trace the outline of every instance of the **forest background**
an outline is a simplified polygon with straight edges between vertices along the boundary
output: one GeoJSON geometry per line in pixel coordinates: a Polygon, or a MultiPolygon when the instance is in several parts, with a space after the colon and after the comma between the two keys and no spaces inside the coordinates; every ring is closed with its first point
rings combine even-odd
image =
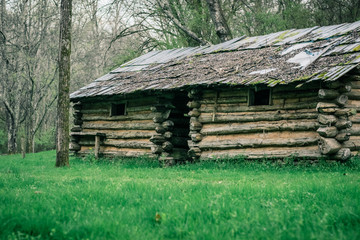
{"type": "MultiPolygon", "coordinates": [[[[149,51],[157,49],[166,49],[219,43],[235,37],[261,35],[288,29],[329,25],[360,20],[360,1],[356,0],[73,0],[73,12],[71,70],[71,92],[85,85],[123,63],[149,51]]],[[[27,152],[36,152],[55,148],[56,120],[56,108],[58,73],[59,6],[61,1],[55,0],[0,0],[0,154],[20,152],[20,140],[25,139],[27,152]]]]}

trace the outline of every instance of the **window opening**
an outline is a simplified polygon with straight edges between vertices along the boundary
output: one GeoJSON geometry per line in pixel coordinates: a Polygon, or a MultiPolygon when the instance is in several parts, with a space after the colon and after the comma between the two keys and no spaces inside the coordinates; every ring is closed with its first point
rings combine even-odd
{"type": "Polygon", "coordinates": [[[249,94],[249,105],[251,106],[266,105],[270,105],[270,89],[257,90],[256,92],[256,89],[250,89],[249,94]]]}
{"type": "Polygon", "coordinates": [[[119,116],[126,115],[126,104],[124,103],[120,103],[122,104],[112,104],[111,107],[111,116],[119,116]]]}

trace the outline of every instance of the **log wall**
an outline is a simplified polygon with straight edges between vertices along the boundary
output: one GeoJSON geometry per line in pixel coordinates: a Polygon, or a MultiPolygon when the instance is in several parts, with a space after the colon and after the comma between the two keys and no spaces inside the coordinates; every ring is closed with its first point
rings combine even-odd
{"type": "Polygon", "coordinates": [[[125,156],[132,157],[145,155],[149,156],[153,156],[151,149],[153,145],[149,140],[155,133],[156,124],[154,118],[161,119],[163,114],[151,111],[151,107],[158,103],[158,97],[152,97],[135,97],[124,100],[102,100],[97,102],[91,101],[85,101],[74,104],[75,127],[72,129],[70,149],[80,155],[84,155],[93,152],[95,148],[95,135],[100,134],[100,147],[99,151],[102,156],[125,156]],[[121,103],[126,101],[126,115],[116,116],[110,116],[111,104],[121,103]]]}
{"type": "Polygon", "coordinates": [[[240,89],[203,90],[198,100],[199,104],[189,114],[192,118],[193,134],[190,149],[194,148],[193,156],[206,160],[216,158],[231,157],[243,155],[249,158],[278,157],[284,157],[294,155],[300,157],[317,158],[321,156],[318,146],[319,135],[316,131],[320,125],[318,121],[318,112],[316,108],[320,82],[305,85],[298,88],[294,86],[278,86],[271,90],[271,105],[248,106],[248,89],[244,88],[240,89]]]}
{"type": "Polygon", "coordinates": [[[348,81],[348,83],[351,87],[351,91],[346,94],[348,96],[348,100],[345,106],[350,109],[349,120],[353,124],[348,130],[351,136],[343,143],[345,147],[351,150],[352,155],[357,155],[360,150],[360,74],[359,70],[356,74],[349,76],[345,76],[344,79],[348,81]]]}

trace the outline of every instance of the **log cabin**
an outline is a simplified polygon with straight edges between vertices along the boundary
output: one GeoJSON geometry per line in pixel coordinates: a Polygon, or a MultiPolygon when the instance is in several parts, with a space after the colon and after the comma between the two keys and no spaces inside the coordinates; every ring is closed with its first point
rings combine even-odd
{"type": "Polygon", "coordinates": [[[323,157],[345,161],[360,150],[360,99],[360,36],[360,21],[352,23],[302,29],[292,29],[262,36],[247,37],[243,36],[217,45],[153,51],[124,64],[70,95],[74,111],[74,126],[71,131],[71,140],[70,149],[77,155],[86,155],[93,151],[95,155],[131,157],[140,156],[154,157],[171,164],[181,161],[199,159],[204,160],[242,156],[249,159],[294,157],[298,158],[315,159],[323,157]]]}

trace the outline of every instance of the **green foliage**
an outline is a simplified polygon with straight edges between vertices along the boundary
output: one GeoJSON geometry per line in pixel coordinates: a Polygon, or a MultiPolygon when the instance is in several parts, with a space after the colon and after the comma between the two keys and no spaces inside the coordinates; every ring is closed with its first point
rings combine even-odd
{"type": "Polygon", "coordinates": [[[35,136],[35,152],[43,151],[52,150],[56,148],[55,141],[56,131],[55,133],[55,128],[49,128],[51,129],[47,129],[41,132],[35,136]]]}
{"type": "Polygon", "coordinates": [[[120,159],[92,161],[75,158],[71,158],[71,167],[59,169],[54,167],[55,159],[55,151],[33,154],[28,154],[24,160],[18,155],[0,157],[0,239],[203,239],[360,239],[360,188],[360,158],[354,158],[346,164],[336,163],[330,165],[324,162],[306,165],[282,164],[275,161],[246,161],[240,156],[239,161],[226,159],[210,162],[205,161],[166,168],[157,167],[155,161],[138,158],[130,160],[120,159]]]}

